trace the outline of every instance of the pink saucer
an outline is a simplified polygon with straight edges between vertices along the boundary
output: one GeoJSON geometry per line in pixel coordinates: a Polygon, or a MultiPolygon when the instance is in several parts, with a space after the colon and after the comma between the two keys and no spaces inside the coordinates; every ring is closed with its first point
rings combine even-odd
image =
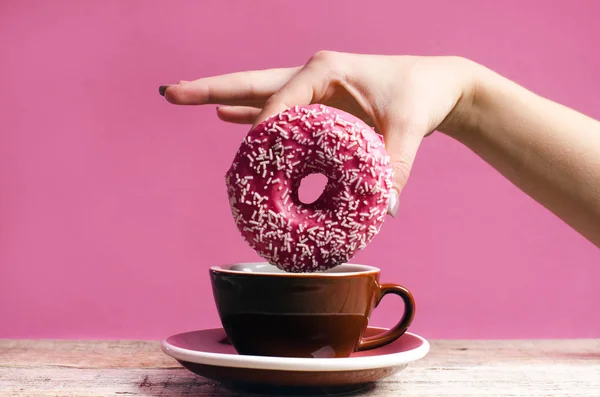
{"type": "MultiPolygon", "coordinates": [[[[226,383],[283,387],[341,387],[362,385],[379,380],[402,370],[410,363],[423,358],[429,351],[429,344],[424,338],[408,332],[394,342],[380,348],[354,353],[349,358],[297,358],[239,355],[230,343],[223,329],[219,328],[187,332],[171,336],[164,340],[161,345],[164,352],[178,361],[187,369],[199,375],[226,383]]],[[[387,329],[369,326],[365,332],[365,336],[375,335],[387,329]]]]}

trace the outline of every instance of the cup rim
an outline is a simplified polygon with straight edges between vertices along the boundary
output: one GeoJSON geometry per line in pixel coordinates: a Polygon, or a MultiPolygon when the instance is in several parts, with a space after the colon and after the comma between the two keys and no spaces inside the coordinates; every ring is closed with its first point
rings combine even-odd
{"type": "Polygon", "coordinates": [[[214,265],[209,268],[211,272],[224,274],[247,275],[258,276],[281,277],[288,277],[299,278],[314,277],[318,278],[329,277],[337,277],[360,276],[368,274],[377,274],[382,270],[374,266],[351,263],[345,263],[325,271],[297,273],[285,272],[279,269],[267,262],[237,262],[224,265],[214,265]],[[229,268],[235,265],[246,266],[267,265],[273,267],[273,271],[265,271],[255,272],[243,270],[233,270],[229,268]],[[348,271],[339,271],[341,267],[349,267],[348,271]]]}

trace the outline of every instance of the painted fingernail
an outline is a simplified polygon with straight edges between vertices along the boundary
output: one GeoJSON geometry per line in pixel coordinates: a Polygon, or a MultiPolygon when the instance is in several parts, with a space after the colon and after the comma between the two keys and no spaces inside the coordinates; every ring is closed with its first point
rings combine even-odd
{"type": "Polygon", "coordinates": [[[389,194],[387,213],[393,217],[395,218],[399,207],[399,195],[397,191],[397,190],[392,188],[390,191],[390,196],[389,194]]]}
{"type": "Polygon", "coordinates": [[[170,86],[167,85],[164,85],[159,87],[159,94],[162,96],[166,95],[165,94],[166,89],[170,86]]]}

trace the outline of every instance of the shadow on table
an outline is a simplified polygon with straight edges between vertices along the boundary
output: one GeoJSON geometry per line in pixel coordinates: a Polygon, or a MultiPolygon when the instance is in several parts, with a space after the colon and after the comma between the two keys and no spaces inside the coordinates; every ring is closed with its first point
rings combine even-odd
{"type": "Polygon", "coordinates": [[[555,359],[573,360],[592,361],[596,361],[600,360],[600,348],[598,351],[578,352],[554,352],[547,355],[555,359]]]}
{"type": "Polygon", "coordinates": [[[326,396],[330,395],[343,396],[363,396],[376,395],[377,385],[374,383],[350,387],[328,388],[285,388],[237,384],[226,384],[208,379],[191,373],[186,370],[173,369],[169,375],[165,377],[164,371],[161,375],[150,373],[137,385],[141,395],[158,397],[191,396],[197,397],[218,395],[223,397],[252,396],[326,396]]]}

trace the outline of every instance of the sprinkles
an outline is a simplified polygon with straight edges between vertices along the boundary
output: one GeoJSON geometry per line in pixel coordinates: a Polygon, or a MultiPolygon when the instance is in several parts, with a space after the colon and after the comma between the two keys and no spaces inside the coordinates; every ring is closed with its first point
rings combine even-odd
{"type": "Polygon", "coordinates": [[[382,138],[360,120],[345,112],[322,105],[296,106],[268,119],[253,129],[243,141],[225,177],[231,212],[237,227],[245,241],[261,256],[273,265],[287,272],[313,272],[326,270],[348,261],[360,250],[364,249],[374,236],[378,234],[386,214],[392,175],[392,171],[382,138]],[[312,173],[321,173],[327,177],[328,183],[318,200],[310,204],[301,203],[297,195],[301,179],[312,173]]]}

